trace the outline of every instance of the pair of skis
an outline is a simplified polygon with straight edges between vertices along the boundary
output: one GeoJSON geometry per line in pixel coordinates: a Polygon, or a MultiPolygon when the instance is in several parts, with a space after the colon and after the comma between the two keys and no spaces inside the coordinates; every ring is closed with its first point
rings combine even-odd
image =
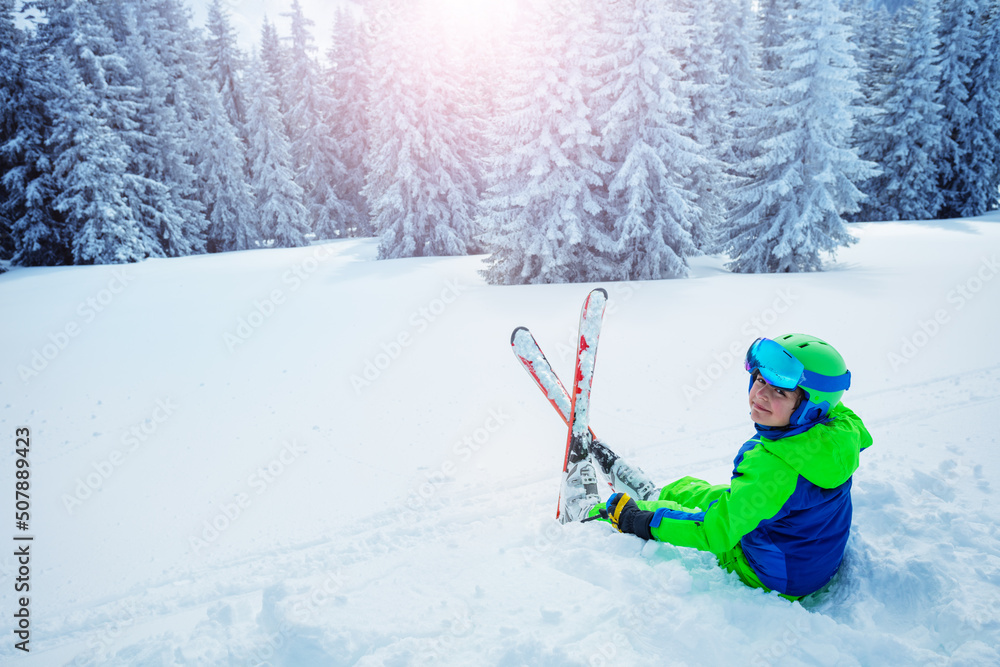
{"type": "Polygon", "coordinates": [[[526,327],[517,327],[511,335],[512,350],[522,365],[568,426],[568,430],[559,503],[556,516],[562,520],[562,508],[567,479],[580,470],[585,471],[581,479],[588,501],[599,502],[599,495],[596,477],[586,474],[588,460],[592,457],[614,489],[628,491],[634,498],[645,499],[655,496],[656,488],[641,471],[630,467],[613,452],[598,441],[589,423],[590,396],[598,342],[608,297],[606,290],[598,288],[588,294],[581,312],[572,395],[568,392],[553,370],[537,342],[526,327]]]}

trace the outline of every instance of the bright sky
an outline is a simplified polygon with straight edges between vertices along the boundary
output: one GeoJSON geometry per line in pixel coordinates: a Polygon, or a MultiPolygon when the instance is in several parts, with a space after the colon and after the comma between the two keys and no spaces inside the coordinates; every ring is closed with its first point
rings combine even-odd
{"type": "MultiPolygon", "coordinates": [[[[281,15],[289,11],[293,0],[222,0],[229,12],[233,26],[239,32],[241,47],[247,51],[259,42],[260,29],[265,16],[276,25],[280,35],[285,36],[289,33],[289,19],[281,15]]],[[[477,34],[488,33],[494,29],[503,16],[509,15],[518,0],[431,0],[442,13],[451,17],[459,30],[453,37],[475,38],[477,34]]],[[[317,45],[324,54],[329,43],[338,6],[348,6],[360,12],[358,4],[349,0],[300,0],[304,15],[314,22],[313,35],[317,45]]],[[[204,27],[211,0],[187,0],[194,10],[194,21],[197,26],[204,27]]]]}
{"type": "MultiPolygon", "coordinates": [[[[290,19],[281,15],[289,11],[293,0],[223,0],[223,4],[227,9],[234,27],[239,34],[241,47],[247,51],[259,42],[261,26],[265,17],[277,26],[279,34],[283,36],[288,35],[290,19]]],[[[313,36],[318,47],[324,51],[329,42],[338,6],[355,6],[350,0],[299,0],[305,17],[313,21],[313,36]]],[[[194,24],[204,28],[211,0],[186,0],[194,11],[194,24]]]]}

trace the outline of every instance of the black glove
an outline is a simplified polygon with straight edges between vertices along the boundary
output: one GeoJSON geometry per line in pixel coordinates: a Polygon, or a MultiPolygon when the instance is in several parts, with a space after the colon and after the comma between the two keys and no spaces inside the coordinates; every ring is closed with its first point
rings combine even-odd
{"type": "Polygon", "coordinates": [[[641,510],[633,499],[624,493],[616,493],[610,497],[606,503],[605,508],[608,519],[619,532],[633,534],[645,540],[652,539],[650,527],[654,512],[641,510]]]}

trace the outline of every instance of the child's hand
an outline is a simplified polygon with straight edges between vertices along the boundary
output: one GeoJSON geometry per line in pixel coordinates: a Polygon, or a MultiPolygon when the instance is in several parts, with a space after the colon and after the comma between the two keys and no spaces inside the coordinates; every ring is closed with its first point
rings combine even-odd
{"type": "Polygon", "coordinates": [[[655,513],[641,510],[633,499],[624,493],[616,493],[609,498],[605,505],[608,519],[619,532],[633,534],[645,540],[651,539],[650,524],[655,513]]]}

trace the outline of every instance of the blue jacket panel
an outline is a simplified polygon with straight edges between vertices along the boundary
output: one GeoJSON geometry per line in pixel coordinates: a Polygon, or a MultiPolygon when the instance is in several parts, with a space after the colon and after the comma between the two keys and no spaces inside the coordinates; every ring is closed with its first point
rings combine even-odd
{"type": "Polygon", "coordinates": [[[744,536],[740,542],[744,554],[763,584],[769,588],[793,596],[805,595],[816,591],[828,582],[836,572],[843,558],[850,530],[852,516],[851,479],[834,489],[824,489],[810,482],[800,475],[793,493],[776,515],[761,522],[756,529],[744,536]]]}

